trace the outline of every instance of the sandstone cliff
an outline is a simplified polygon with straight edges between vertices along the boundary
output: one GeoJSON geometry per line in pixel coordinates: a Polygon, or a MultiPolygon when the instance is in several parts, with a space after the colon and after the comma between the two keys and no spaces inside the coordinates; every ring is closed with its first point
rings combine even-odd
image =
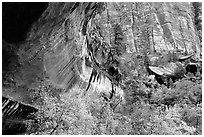
{"type": "Polygon", "coordinates": [[[48,7],[37,22],[33,24],[25,43],[21,47],[18,53],[21,62],[25,67],[28,70],[32,68],[39,69],[38,74],[34,74],[31,79],[33,79],[42,73],[48,76],[53,83],[57,86],[66,89],[70,87],[79,80],[74,68],[74,64],[78,61],[78,57],[82,55],[82,49],[86,47],[86,32],[96,27],[102,38],[111,46],[115,46],[123,49],[123,53],[142,53],[144,49],[152,54],[167,52],[171,50],[180,50],[185,54],[195,53],[195,58],[200,58],[201,50],[201,44],[199,40],[197,31],[193,22],[193,15],[191,5],[190,3],[50,3],[48,7]],[[116,36],[117,30],[122,30],[117,37],[116,36]]]}
{"type": "Polygon", "coordinates": [[[33,23],[27,34],[25,41],[17,44],[14,43],[10,44],[5,41],[2,42],[3,52],[3,66],[3,127],[6,133],[10,130],[14,129],[13,125],[20,125],[21,130],[20,133],[24,132],[29,126],[22,117],[27,118],[27,114],[31,112],[36,113],[33,125],[29,128],[31,134],[131,134],[135,135],[142,134],[202,134],[202,114],[202,70],[201,65],[202,49],[202,27],[201,8],[200,3],[187,3],[161,2],[157,3],[145,2],[80,2],[54,3],[45,4],[41,7],[46,8],[43,13],[37,21],[33,23]]]}

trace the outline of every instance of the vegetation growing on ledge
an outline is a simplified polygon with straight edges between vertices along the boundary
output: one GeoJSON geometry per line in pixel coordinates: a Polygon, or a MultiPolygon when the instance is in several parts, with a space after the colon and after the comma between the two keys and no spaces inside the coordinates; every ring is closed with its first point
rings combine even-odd
{"type": "MultiPolygon", "coordinates": [[[[17,102],[37,108],[31,120],[24,120],[20,119],[20,115],[8,115],[7,118],[15,123],[22,123],[24,132],[12,134],[46,135],[202,135],[202,62],[201,58],[202,54],[200,37],[202,32],[201,25],[202,20],[200,19],[201,9],[200,3],[167,3],[163,2],[155,3],[140,3],[136,2],[118,3],[100,3],[96,2],[84,3],[77,2],[75,3],[47,3],[41,8],[45,10],[39,19],[32,25],[25,41],[17,46],[3,41],[3,50],[7,53],[3,56],[4,64],[2,91],[4,96],[17,102]]],[[[10,107],[8,112],[16,112],[16,107],[10,107]]],[[[7,127],[11,126],[9,122],[7,127]]]]}
{"type": "Polygon", "coordinates": [[[28,133],[33,134],[53,134],[57,135],[62,134],[88,135],[93,134],[119,135],[123,134],[128,135],[178,135],[193,135],[202,133],[202,90],[201,81],[192,82],[192,81],[186,79],[182,79],[174,84],[172,88],[168,88],[164,85],[160,85],[155,81],[148,80],[148,76],[138,83],[135,83],[135,79],[131,79],[125,83],[127,89],[124,89],[125,95],[125,103],[117,104],[117,98],[111,102],[106,102],[102,96],[96,92],[93,91],[83,98],[81,94],[83,89],[77,86],[67,93],[58,94],[60,89],[56,89],[47,83],[48,84],[42,83],[38,89],[29,91],[35,93],[35,104],[39,107],[40,111],[38,111],[37,115],[38,122],[34,124],[28,133]]]}

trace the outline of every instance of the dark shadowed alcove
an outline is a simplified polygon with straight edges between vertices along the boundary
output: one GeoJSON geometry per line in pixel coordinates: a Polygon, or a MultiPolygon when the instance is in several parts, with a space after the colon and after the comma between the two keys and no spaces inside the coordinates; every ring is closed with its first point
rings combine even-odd
{"type": "Polygon", "coordinates": [[[28,2],[3,2],[2,5],[2,28],[3,32],[2,34],[3,40],[4,40],[10,43],[20,42],[24,40],[27,32],[31,26],[32,23],[37,20],[46,8],[47,8],[48,4],[49,3],[42,3],[44,2],[39,3],[35,2],[32,3],[28,2]]]}

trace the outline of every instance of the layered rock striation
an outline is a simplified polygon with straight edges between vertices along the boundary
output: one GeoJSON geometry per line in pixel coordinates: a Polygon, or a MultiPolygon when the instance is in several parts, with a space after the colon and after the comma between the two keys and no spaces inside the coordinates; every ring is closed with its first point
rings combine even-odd
{"type": "Polygon", "coordinates": [[[146,52],[152,54],[162,53],[172,51],[179,50],[183,53],[188,54],[195,54],[194,57],[198,59],[201,54],[201,44],[198,37],[196,29],[193,22],[192,13],[192,8],[190,3],[166,3],[162,2],[158,3],[132,3],[128,2],[124,3],[85,3],[80,3],[49,3],[49,5],[37,22],[33,24],[33,25],[27,36],[27,39],[18,52],[19,60],[24,69],[24,72],[28,72],[33,69],[34,73],[27,73],[23,74],[24,79],[33,79],[26,84],[31,84],[39,77],[48,77],[53,84],[61,88],[68,89],[78,82],[80,78],[79,73],[83,73],[82,62],[83,58],[81,58],[89,53],[86,52],[88,44],[87,41],[92,30],[96,30],[99,35],[101,40],[106,42],[108,47],[115,47],[119,49],[122,54],[137,53],[135,54],[146,52]]]}

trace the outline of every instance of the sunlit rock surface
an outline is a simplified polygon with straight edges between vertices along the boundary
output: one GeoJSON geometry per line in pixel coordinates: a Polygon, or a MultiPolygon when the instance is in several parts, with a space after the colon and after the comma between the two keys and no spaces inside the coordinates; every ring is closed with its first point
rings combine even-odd
{"type": "Polygon", "coordinates": [[[81,61],[80,57],[82,57],[84,53],[82,51],[87,46],[86,39],[86,32],[90,30],[95,26],[98,30],[105,41],[110,44],[109,46],[117,46],[121,49],[123,49],[123,53],[141,53],[145,50],[151,54],[167,52],[171,50],[181,50],[181,51],[189,54],[194,52],[196,58],[200,58],[201,50],[200,42],[197,33],[196,29],[193,23],[191,5],[190,3],[120,3],[49,3],[49,5],[40,18],[38,22],[34,23],[29,33],[25,43],[21,45],[19,52],[18,52],[20,63],[24,65],[24,70],[28,72],[23,74],[23,77],[28,78],[27,84],[31,84],[41,75],[49,77],[53,84],[61,88],[68,89],[80,80],[75,65],[76,63],[79,67],[78,68],[81,74],[81,61]],[[122,31],[120,44],[117,43],[115,38],[117,28],[120,28],[122,31]],[[31,69],[35,72],[31,73],[30,69],[31,69]]]}
{"type": "Polygon", "coordinates": [[[156,51],[161,53],[165,51],[173,50],[178,49],[182,50],[183,52],[187,51],[188,53],[192,52],[196,52],[198,57],[200,53],[200,43],[193,22],[191,4],[187,3],[108,3],[105,11],[101,15],[97,15],[96,18],[97,22],[104,32],[103,34],[106,40],[111,42],[113,37],[111,35],[113,28],[114,24],[119,23],[122,28],[124,33],[126,37],[125,41],[127,48],[127,52],[141,52],[143,48],[147,48],[152,53],[156,51]]]}
{"type": "MultiPolygon", "coordinates": [[[[184,77],[186,71],[198,75],[202,73],[201,64],[201,34],[202,30],[199,26],[200,12],[198,11],[199,15],[194,13],[197,6],[190,3],[118,3],[77,3],[49,3],[47,8],[38,20],[31,27],[24,42],[18,44],[20,48],[14,44],[10,44],[5,41],[2,42],[3,56],[3,70],[5,64],[9,66],[3,80],[3,88],[2,95],[4,96],[2,104],[3,120],[3,128],[12,127],[12,124],[19,129],[25,129],[24,125],[26,113],[38,110],[27,104],[31,104],[42,103],[40,96],[34,96],[36,88],[40,93],[46,92],[50,96],[57,96],[53,99],[54,103],[59,98],[69,103],[66,107],[67,112],[73,104],[71,102],[77,105],[77,110],[74,105],[73,110],[86,117],[88,113],[89,98],[93,101],[94,107],[90,115],[96,116],[104,116],[93,111],[102,111],[99,109],[103,104],[99,101],[104,99],[103,103],[110,104],[111,111],[117,112],[114,115],[119,113],[130,116],[129,108],[134,107],[136,113],[143,117],[132,118],[133,121],[136,120],[146,119],[146,115],[149,115],[149,111],[141,111],[139,104],[134,105],[139,101],[141,96],[146,101],[153,98],[152,102],[168,105],[174,105],[177,96],[174,97],[175,92],[180,97],[187,98],[192,96],[192,102],[201,102],[201,82],[197,88],[190,88],[193,82],[187,83],[189,90],[180,83],[179,79],[184,77]],[[122,82],[115,87],[116,93],[113,98],[113,87],[109,77],[103,75],[101,79],[99,75],[95,75],[93,79],[99,79],[100,82],[92,80],[91,87],[87,86],[94,69],[94,63],[89,60],[91,56],[95,56],[96,61],[102,65],[107,60],[113,60],[102,54],[103,48],[100,47],[104,42],[107,47],[103,49],[117,49],[120,54],[116,55],[118,66],[108,66],[105,71],[110,70],[117,72],[122,75],[122,82]],[[160,84],[165,84],[170,87],[174,84],[172,80],[166,81],[170,77],[176,79],[177,85],[185,87],[185,90],[169,90],[165,86],[160,84]],[[88,48],[91,44],[94,50],[91,55],[88,48]],[[160,89],[156,92],[159,86],[165,87],[164,92],[160,89]],[[69,92],[62,93],[63,89],[69,92]],[[184,60],[189,60],[185,65],[184,60]],[[152,72],[148,72],[149,67],[152,72]],[[173,99],[168,98],[173,95],[173,99]],[[85,91],[89,88],[89,92],[85,91]],[[194,97],[193,94],[199,98],[194,97]],[[118,104],[119,101],[123,103],[118,104]],[[165,94],[171,94],[166,96],[165,94]]],[[[55,104],[42,94],[42,96],[47,102],[48,108],[54,109],[58,109],[55,104]]],[[[46,110],[56,119],[59,113],[54,114],[50,110],[46,110]]],[[[127,126],[114,119],[118,124],[127,127],[127,126]]],[[[192,109],[189,113],[193,112],[198,113],[192,109]]],[[[67,114],[65,112],[64,116],[66,118],[67,114]]],[[[129,134],[123,132],[119,134],[129,134]]],[[[112,75],[116,74],[109,71],[112,75]]],[[[170,116],[174,122],[175,119],[170,116]]],[[[59,111],[64,112],[65,109],[59,111]]],[[[108,114],[106,118],[110,118],[108,114]]],[[[178,108],[179,112],[182,110],[178,108]]]]}

